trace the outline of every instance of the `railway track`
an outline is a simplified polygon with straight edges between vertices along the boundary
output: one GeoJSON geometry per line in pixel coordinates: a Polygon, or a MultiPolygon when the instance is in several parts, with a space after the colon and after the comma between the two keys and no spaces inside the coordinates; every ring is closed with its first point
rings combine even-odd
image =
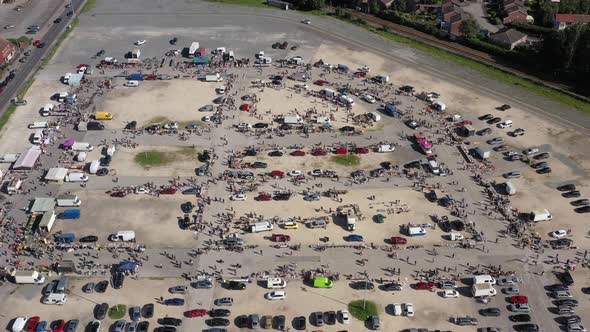
{"type": "Polygon", "coordinates": [[[453,53],[467,57],[472,59],[492,66],[503,71],[528,80],[544,86],[561,92],[583,101],[590,102],[590,98],[572,92],[569,86],[557,83],[544,81],[538,78],[506,66],[501,64],[490,54],[469,48],[460,44],[439,39],[431,35],[409,27],[387,21],[371,15],[348,9],[344,10],[356,18],[362,18],[372,25],[379,28],[387,26],[396,32],[406,37],[420,41],[446,50],[453,53]]]}

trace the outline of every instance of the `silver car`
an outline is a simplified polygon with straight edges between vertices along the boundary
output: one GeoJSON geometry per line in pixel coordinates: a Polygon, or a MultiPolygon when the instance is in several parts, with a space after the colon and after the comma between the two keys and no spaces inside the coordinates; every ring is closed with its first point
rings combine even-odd
{"type": "MultiPolygon", "coordinates": [[[[497,279],[496,284],[499,286],[512,286],[516,285],[516,281],[514,278],[510,277],[502,277],[497,279]]],[[[511,173],[513,173],[512,171],[511,173]]]]}
{"type": "Polygon", "coordinates": [[[217,306],[232,306],[233,302],[233,298],[229,297],[224,297],[215,300],[214,303],[217,306]]]}
{"type": "Polygon", "coordinates": [[[130,308],[130,317],[132,321],[136,322],[140,320],[141,318],[141,311],[140,307],[136,306],[130,308]]]}
{"type": "Polygon", "coordinates": [[[528,304],[511,304],[510,307],[510,311],[515,312],[522,312],[526,313],[530,312],[530,308],[528,304]]]}
{"type": "Polygon", "coordinates": [[[117,320],[114,324],[114,332],[125,332],[125,328],[127,324],[128,323],[124,320],[117,320]]]}
{"type": "Polygon", "coordinates": [[[188,293],[188,286],[177,286],[169,288],[169,292],[173,294],[184,294],[188,293]]]}

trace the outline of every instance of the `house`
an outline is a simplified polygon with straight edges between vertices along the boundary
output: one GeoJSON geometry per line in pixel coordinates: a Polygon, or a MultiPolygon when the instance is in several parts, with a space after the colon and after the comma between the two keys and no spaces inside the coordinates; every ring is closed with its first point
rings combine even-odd
{"type": "Polygon", "coordinates": [[[455,15],[451,17],[450,21],[449,22],[449,28],[448,32],[451,40],[455,40],[463,35],[460,31],[459,28],[462,21],[467,18],[467,15],[461,12],[462,13],[455,13],[455,15]]]}
{"type": "Polygon", "coordinates": [[[590,22],[590,15],[572,14],[556,14],[553,21],[554,27],[556,29],[559,31],[564,30],[568,26],[572,24],[579,23],[586,24],[590,22]]]}
{"type": "Polygon", "coordinates": [[[499,32],[490,36],[490,39],[494,42],[502,46],[511,50],[517,46],[523,44],[527,42],[527,35],[518,31],[514,29],[510,29],[505,31],[499,32]]]}
{"type": "Polygon", "coordinates": [[[504,0],[502,4],[502,9],[501,13],[503,18],[503,23],[506,24],[513,22],[522,22],[526,23],[528,16],[528,12],[523,2],[519,0],[504,0]]]}
{"type": "Polygon", "coordinates": [[[458,6],[457,6],[453,4],[446,6],[442,6],[442,13],[441,11],[442,17],[442,21],[446,22],[450,22],[451,18],[452,17],[457,13],[461,13],[462,9],[458,6]]]}
{"type": "Polygon", "coordinates": [[[0,38],[0,64],[8,63],[15,56],[16,52],[16,47],[14,44],[3,38],[0,38]]]}

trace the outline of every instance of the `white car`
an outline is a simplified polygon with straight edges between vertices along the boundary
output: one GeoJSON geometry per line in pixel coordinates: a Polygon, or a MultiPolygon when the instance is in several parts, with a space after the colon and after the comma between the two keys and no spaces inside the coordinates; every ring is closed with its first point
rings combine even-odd
{"type": "Polygon", "coordinates": [[[323,170],[321,169],[315,169],[310,172],[310,175],[315,176],[319,176],[323,175],[323,170]]]}
{"type": "Polygon", "coordinates": [[[231,196],[230,199],[233,201],[245,201],[247,197],[245,194],[239,193],[231,196]]]}
{"type": "Polygon", "coordinates": [[[20,332],[24,329],[27,319],[27,317],[25,316],[20,316],[22,317],[17,317],[14,321],[13,325],[12,326],[12,332],[20,332]]]}
{"type": "Polygon", "coordinates": [[[376,100],[372,95],[366,94],[361,97],[361,98],[367,102],[373,104],[377,101],[376,100]]]}
{"type": "Polygon", "coordinates": [[[511,127],[513,124],[512,120],[505,120],[505,121],[499,124],[498,125],[499,128],[503,129],[511,127]]]}
{"type": "Polygon", "coordinates": [[[148,192],[148,190],[144,187],[137,187],[135,190],[135,194],[147,194],[148,192]]]}
{"type": "Polygon", "coordinates": [[[284,291],[274,291],[265,294],[265,298],[268,300],[284,300],[286,297],[286,292],[284,291]]]}
{"type": "Polygon", "coordinates": [[[138,46],[142,45],[146,43],[146,40],[139,40],[134,43],[134,44],[138,46]]]}
{"type": "Polygon", "coordinates": [[[178,129],[178,124],[173,122],[172,123],[166,124],[162,127],[165,129],[178,129]]]}
{"type": "Polygon", "coordinates": [[[287,173],[290,176],[294,177],[299,176],[303,174],[303,172],[299,170],[293,170],[287,173]]]}
{"type": "Polygon", "coordinates": [[[306,19],[302,21],[302,23],[307,24],[311,24],[311,20],[307,19],[306,19]]]}
{"type": "Polygon", "coordinates": [[[350,324],[350,316],[348,311],[346,310],[339,310],[337,314],[342,324],[350,324]]]}
{"type": "Polygon", "coordinates": [[[218,95],[219,94],[225,94],[226,90],[226,87],[225,86],[221,86],[216,89],[218,95]]]}
{"type": "Polygon", "coordinates": [[[443,297],[446,298],[458,298],[460,296],[458,291],[454,290],[445,290],[443,293],[443,297]]]}
{"type": "Polygon", "coordinates": [[[414,308],[412,303],[404,303],[403,306],[403,312],[405,316],[412,317],[414,316],[414,308]]]}
{"type": "Polygon", "coordinates": [[[567,231],[565,230],[557,230],[550,233],[550,236],[556,238],[561,238],[567,236],[567,231]]]}
{"type": "Polygon", "coordinates": [[[534,154],[540,151],[539,150],[538,148],[530,148],[525,150],[522,152],[526,155],[529,155],[534,154]]]}

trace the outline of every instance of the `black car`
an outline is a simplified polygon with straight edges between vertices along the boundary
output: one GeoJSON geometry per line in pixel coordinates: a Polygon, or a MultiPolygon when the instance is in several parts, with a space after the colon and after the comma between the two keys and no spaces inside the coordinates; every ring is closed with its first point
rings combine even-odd
{"type": "Polygon", "coordinates": [[[499,106],[497,109],[501,111],[505,111],[511,109],[511,106],[507,104],[502,104],[504,105],[499,106]]]}
{"type": "Polygon", "coordinates": [[[491,119],[494,118],[494,115],[490,114],[486,114],[484,115],[480,117],[479,116],[479,120],[486,121],[491,119]]]}
{"type": "Polygon", "coordinates": [[[577,307],[579,303],[578,302],[577,300],[573,299],[560,299],[553,302],[557,305],[555,306],[562,306],[577,307]]]}
{"type": "Polygon", "coordinates": [[[416,161],[415,161],[408,163],[404,165],[404,168],[408,169],[411,168],[420,168],[421,164],[422,163],[418,160],[416,161]]]}
{"type": "Polygon", "coordinates": [[[484,128],[486,129],[479,130],[477,133],[477,135],[482,136],[488,135],[488,134],[492,133],[492,129],[490,128],[484,128]]]}
{"type": "Polygon", "coordinates": [[[267,168],[268,166],[268,164],[263,162],[255,162],[251,164],[251,167],[254,168],[267,168]]]}
{"type": "Polygon", "coordinates": [[[56,18],[54,21],[55,24],[59,24],[62,20],[61,16],[60,18],[56,18]]]}
{"type": "Polygon", "coordinates": [[[582,196],[580,192],[576,190],[577,191],[572,191],[566,192],[562,194],[562,197],[567,198],[574,198],[582,196]]]}
{"type": "Polygon", "coordinates": [[[401,291],[402,289],[402,285],[395,283],[386,283],[388,284],[381,285],[379,288],[384,291],[401,291]]]}
{"type": "Polygon", "coordinates": [[[158,319],[158,324],[163,325],[178,326],[182,326],[182,320],[177,318],[169,317],[166,317],[158,319]]]}
{"type": "Polygon", "coordinates": [[[135,130],[137,126],[137,121],[131,121],[127,123],[124,129],[129,130],[135,130]]]}
{"type": "Polygon", "coordinates": [[[274,151],[272,151],[268,153],[268,156],[275,157],[279,157],[283,156],[283,152],[276,150],[274,151]]]}
{"type": "Polygon", "coordinates": [[[544,167],[546,168],[542,168],[538,170],[537,171],[538,174],[548,174],[552,172],[551,168],[549,167],[544,167]]]}
{"type": "Polygon", "coordinates": [[[538,154],[534,156],[532,157],[537,160],[541,160],[548,159],[550,156],[550,154],[545,152],[545,153],[538,154]]]}
{"type": "Polygon", "coordinates": [[[97,320],[101,320],[105,318],[109,308],[109,306],[107,303],[103,303],[101,304],[97,304],[95,308],[95,317],[97,320]]]}
{"type": "Polygon", "coordinates": [[[286,321],[286,317],[283,315],[278,315],[273,317],[272,326],[273,328],[281,331],[285,330],[286,321]]]}
{"type": "Polygon", "coordinates": [[[257,155],[257,151],[254,149],[248,149],[245,151],[245,155],[248,156],[255,156],[257,155]]]}
{"type": "Polygon", "coordinates": [[[553,284],[555,285],[547,286],[548,290],[553,291],[569,291],[569,287],[567,285],[561,284],[553,284]]]}
{"type": "Polygon", "coordinates": [[[154,313],[154,304],[152,303],[147,303],[149,304],[145,304],[142,308],[142,316],[145,318],[149,318],[153,317],[154,313]]]}
{"type": "Polygon", "coordinates": [[[517,324],[519,325],[514,325],[514,329],[517,331],[530,332],[538,332],[539,330],[539,326],[535,324],[517,324]]]}
{"type": "Polygon", "coordinates": [[[96,55],[97,57],[101,57],[102,56],[106,53],[104,49],[102,49],[98,51],[96,55]]]}
{"type": "Polygon", "coordinates": [[[455,220],[451,222],[452,228],[457,231],[464,231],[465,229],[465,224],[460,220],[455,220]]]}
{"type": "Polygon", "coordinates": [[[99,176],[105,176],[109,174],[109,172],[108,168],[101,168],[97,170],[96,175],[99,176]]]}
{"type": "Polygon", "coordinates": [[[559,274],[559,278],[564,285],[570,286],[574,284],[574,281],[572,276],[570,272],[569,271],[565,271],[565,272],[559,274]]]}
{"type": "Polygon", "coordinates": [[[356,129],[354,127],[350,126],[345,126],[341,128],[340,127],[340,131],[345,132],[352,132],[356,129]]]}
{"type": "Polygon", "coordinates": [[[235,281],[230,281],[226,284],[228,289],[233,290],[242,290],[246,289],[246,284],[241,282],[235,281]]]}
{"type": "Polygon", "coordinates": [[[96,242],[98,239],[98,237],[97,236],[89,235],[91,236],[86,236],[79,239],[79,242],[86,243],[96,242]]]}
{"type": "Polygon", "coordinates": [[[241,315],[237,317],[236,318],[234,322],[235,324],[238,328],[248,328],[249,326],[249,320],[247,316],[248,315],[241,315]]]}
{"type": "Polygon", "coordinates": [[[314,324],[315,326],[320,327],[324,325],[324,313],[319,311],[318,312],[314,312],[311,314],[310,323],[314,324]]]}
{"type": "Polygon", "coordinates": [[[225,317],[230,316],[231,312],[230,310],[226,309],[214,309],[208,311],[208,315],[211,317],[225,317]]]}
{"type": "Polygon", "coordinates": [[[501,312],[499,308],[484,308],[486,309],[482,309],[479,311],[482,316],[490,316],[495,317],[500,316],[501,312]]]}
{"type": "Polygon", "coordinates": [[[198,188],[188,188],[190,189],[183,190],[182,193],[184,195],[195,195],[199,193],[200,191],[200,189],[198,188]]]}
{"type": "Polygon", "coordinates": [[[354,282],[350,284],[350,287],[357,290],[371,290],[375,287],[373,283],[368,281],[357,281],[359,282],[354,282]]]}
{"type": "Polygon", "coordinates": [[[530,166],[536,169],[540,169],[548,166],[548,163],[546,162],[541,162],[533,164],[530,166]]]}
{"type": "Polygon", "coordinates": [[[299,316],[294,318],[292,323],[293,327],[297,330],[305,330],[306,328],[306,320],[305,316],[299,316]]]}
{"type": "Polygon", "coordinates": [[[229,326],[230,324],[230,323],[229,319],[223,318],[210,318],[212,319],[208,319],[204,322],[209,326],[215,327],[218,326],[229,326]]]}
{"type": "Polygon", "coordinates": [[[101,323],[99,321],[93,320],[88,325],[88,331],[91,332],[98,332],[100,328],[101,323]]]}
{"type": "Polygon", "coordinates": [[[452,231],[452,226],[450,221],[448,220],[440,222],[438,224],[439,227],[442,231],[447,233],[452,231]]]}
{"type": "Polygon", "coordinates": [[[98,282],[95,287],[95,292],[100,293],[104,293],[108,287],[109,283],[108,281],[104,280],[99,282],[98,282]]]}
{"type": "Polygon", "coordinates": [[[576,206],[583,206],[590,205],[590,200],[588,199],[581,199],[579,200],[578,200],[570,202],[571,205],[576,206]]]}
{"type": "Polygon", "coordinates": [[[217,104],[221,104],[225,101],[225,97],[221,96],[213,100],[213,103],[217,104]]]}
{"type": "Polygon", "coordinates": [[[101,123],[97,122],[88,122],[87,125],[87,130],[104,130],[105,126],[101,123]]]}
{"type": "Polygon", "coordinates": [[[529,322],[531,318],[529,314],[519,314],[515,315],[509,316],[509,319],[514,322],[529,322]]]}
{"type": "Polygon", "coordinates": [[[147,321],[142,321],[138,324],[136,332],[148,332],[149,328],[149,322],[147,321]]]}
{"type": "Polygon", "coordinates": [[[194,207],[194,205],[189,201],[184,203],[181,206],[181,210],[185,213],[191,213],[194,207]]]}
{"type": "Polygon", "coordinates": [[[391,170],[392,168],[392,163],[387,161],[385,161],[380,164],[383,169],[387,170],[391,170]]]}
{"type": "Polygon", "coordinates": [[[175,37],[169,42],[173,45],[177,45],[176,44],[178,40],[178,39],[179,38],[175,37]]]}
{"type": "Polygon", "coordinates": [[[290,193],[280,193],[273,195],[273,200],[278,201],[286,201],[290,199],[291,195],[290,193]]]}
{"type": "Polygon", "coordinates": [[[562,191],[571,191],[576,190],[576,188],[575,184],[567,184],[557,187],[557,190],[562,191]]]}
{"type": "Polygon", "coordinates": [[[102,157],[100,161],[100,166],[109,166],[111,161],[112,161],[112,157],[108,155],[107,155],[103,157],[102,157]]]}
{"type": "Polygon", "coordinates": [[[577,208],[575,210],[576,213],[590,213],[590,205],[586,206],[585,206],[577,208]]]}
{"type": "Polygon", "coordinates": [[[111,281],[112,287],[115,289],[121,289],[123,286],[125,275],[121,272],[115,272],[112,276],[111,281]]]}
{"type": "Polygon", "coordinates": [[[266,123],[257,123],[252,126],[252,127],[256,129],[263,129],[268,127],[269,125],[266,123]]]}
{"type": "Polygon", "coordinates": [[[326,324],[330,325],[334,325],[335,324],[337,319],[336,316],[336,312],[334,311],[328,311],[324,313],[326,324]]]}
{"type": "Polygon", "coordinates": [[[493,118],[489,120],[488,119],[488,124],[495,124],[500,122],[503,120],[499,117],[495,117],[493,118]]]}
{"type": "Polygon", "coordinates": [[[160,326],[153,331],[158,332],[175,332],[177,331],[176,327],[172,326],[160,326]]]}

